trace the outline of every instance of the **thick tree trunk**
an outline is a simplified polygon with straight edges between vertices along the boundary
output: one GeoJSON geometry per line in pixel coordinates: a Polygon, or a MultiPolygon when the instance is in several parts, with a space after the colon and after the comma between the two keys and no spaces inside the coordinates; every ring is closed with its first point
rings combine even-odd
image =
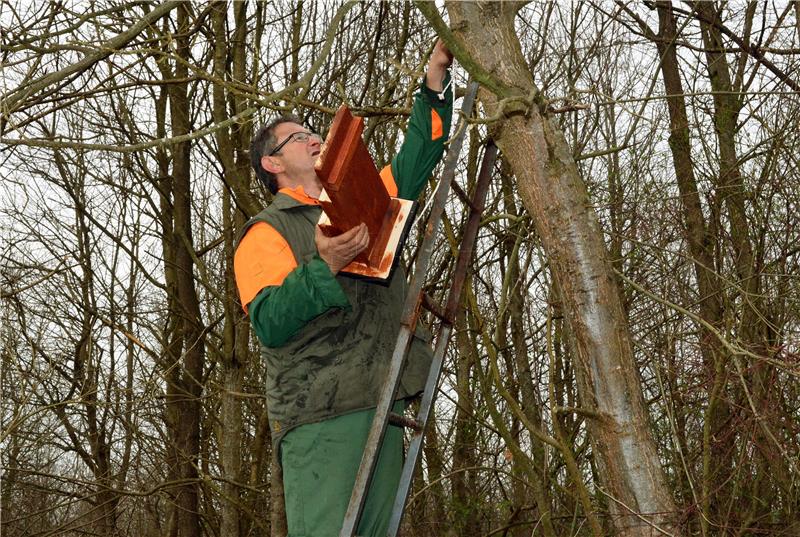
{"type": "MultiPolygon", "coordinates": [[[[650,430],[620,294],[596,215],[591,209],[587,193],[563,134],[537,106],[505,110],[510,114],[497,123],[494,138],[515,173],[523,202],[533,218],[562,293],[564,307],[577,353],[576,371],[583,407],[603,417],[588,421],[594,453],[601,469],[602,489],[609,498],[609,506],[619,535],[655,535],[660,533],[654,526],[671,533],[675,527],[674,501],[666,487],[650,430]]],[[[507,93],[501,98],[529,96],[535,89],[515,31],[514,20],[517,6],[509,3],[471,3],[449,2],[448,8],[452,25],[465,50],[507,93]]],[[[490,116],[498,112],[498,96],[485,91],[480,96],[490,116]]],[[[467,60],[461,62],[468,68],[475,66],[467,60]]]]}

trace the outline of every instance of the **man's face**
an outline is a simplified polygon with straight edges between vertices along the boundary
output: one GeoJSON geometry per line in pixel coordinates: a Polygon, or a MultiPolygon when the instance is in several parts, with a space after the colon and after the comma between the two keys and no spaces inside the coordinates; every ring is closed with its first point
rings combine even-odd
{"type": "Polygon", "coordinates": [[[314,171],[314,166],[321,149],[321,142],[319,136],[308,136],[305,141],[299,141],[295,135],[299,133],[306,134],[311,133],[306,128],[295,123],[281,123],[275,129],[276,146],[288,140],[277,153],[264,159],[273,159],[283,168],[283,172],[291,179],[300,177],[314,171]]]}

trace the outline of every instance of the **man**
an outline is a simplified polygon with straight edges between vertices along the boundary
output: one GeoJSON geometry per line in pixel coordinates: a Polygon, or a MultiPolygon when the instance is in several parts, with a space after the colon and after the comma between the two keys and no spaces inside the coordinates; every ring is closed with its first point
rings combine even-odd
{"type": "MultiPolygon", "coordinates": [[[[260,341],[267,374],[267,403],[274,444],[283,469],[289,537],[328,537],[339,533],[395,341],[406,289],[404,272],[398,269],[388,286],[366,282],[339,272],[367,246],[369,238],[365,224],[332,238],[325,237],[316,225],[321,212],[318,200],[322,187],[313,167],[320,152],[321,137],[305,129],[296,118],[283,116],[258,131],[251,145],[251,161],[259,179],[276,195],[272,204],[245,225],[235,255],[235,271],[241,302],[260,341]]],[[[429,60],[426,77],[415,100],[402,149],[380,175],[390,195],[416,200],[441,156],[450,128],[452,97],[447,70],[453,57],[439,40],[429,60]]],[[[384,536],[402,466],[402,430],[388,428],[358,530],[360,536],[384,536]]],[[[425,336],[415,334],[395,408],[401,412],[405,400],[422,392],[431,356],[425,336]]]]}

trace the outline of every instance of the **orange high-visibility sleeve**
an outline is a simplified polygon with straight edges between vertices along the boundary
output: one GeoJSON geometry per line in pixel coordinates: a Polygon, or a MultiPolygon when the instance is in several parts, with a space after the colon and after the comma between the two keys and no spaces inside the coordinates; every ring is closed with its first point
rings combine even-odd
{"type": "Polygon", "coordinates": [[[246,313],[249,304],[264,287],[281,285],[288,274],[298,266],[289,244],[272,226],[264,222],[258,222],[252,225],[240,242],[234,256],[234,271],[241,302],[246,313]]]}
{"type": "Polygon", "coordinates": [[[391,164],[388,164],[381,170],[380,175],[382,181],[390,197],[397,197],[398,193],[398,188],[393,175],[391,164]]]}
{"type": "Polygon", "coordinates": [[[431,140],[433,141],[438,139],[443,136],[443,127],[442,120],[436,110],[432,108],[431,111],[431,140]]]}

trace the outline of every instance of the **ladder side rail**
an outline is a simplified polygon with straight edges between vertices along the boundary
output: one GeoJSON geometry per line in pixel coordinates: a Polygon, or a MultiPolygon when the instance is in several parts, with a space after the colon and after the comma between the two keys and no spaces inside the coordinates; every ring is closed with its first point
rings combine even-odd
{"type": "MultiPolygon", "coordinates": [[[[406,455],[396,496],[394,501],[387,533],[387,537],[395,537],[401,524],[406,502],[417,463],[421,453],[425,427],[413,432],[406,455]]],[[[417,419],[426,425],[438,387],[440,377],[443,364],[443,359],[452,331],[452,323],[442,323],[438,336],[434,358],[427,380],[417,419]]]]}
{"type": "Polygon", "coordinates": [[[441,225],[442,217],[450,190],[450,185],[454,182],[455,170],[459,160],[461,149],[467,130],[467,118],[470,116],[479,84],[475,82],[471,82],[465,95],[460,113],[462,117],[459,122],[455,139],[451,142],[440,182],[435,192],[434,202],[424,232],[424,238],[409,287],[408,293],[401,322],[408,325],[413,321],[415,325],[421,299],[422,289],[438,231],[441,225]]]}
{"type": "Polygon", "coordinates": [[[425,430],[437,392],[443,366],[444,357],[453,328],[453,324],[471,259],[472,259],[481,216],[485,207],[485,201],[497,152],[497,146],[490,140],[486,146],[471,208],[459,251],[453,278],[444,315],[447,320],[440,325],[433,361],[429,373],[416,420],[423,425],[419,430],[413,432],[404,464],[396,497],[393,506],[386,537],[395,537],[399,529],[415,469],[421,454],[425,430]]]}
{"type": "Polygon", "coordinates": [[[388,422],[388,416],[391,410],[400,379],[400,375],[417,321],[421,299],[421,290],[433,249],[436,233],[441,223],[441,219],[460,154],[461,148],[466,130],[466,119],[471,113],[478,87],[477,83],[471,82],[462,103],[461,118],[455,139],[450,144],[441,180],[437,188],[428,222],[425,227],[424,237],[406,298],[401,319],[401,326],[383,387],[378,402],[373,420],[340,533],[340,537],[354,537],[356,532],[379,452],[388,422]]]}
{"type": "Polygon", "coordinates": [[[465,229],[457,260],[452,284],[445,310],[445,316],[452,320],[455,316],[470,263],[472,259],[481,217],[484,210],[492,173],[498,150],[493,140],[489,140],[486,145],[473,200],[473,205],[465,229]]]}

